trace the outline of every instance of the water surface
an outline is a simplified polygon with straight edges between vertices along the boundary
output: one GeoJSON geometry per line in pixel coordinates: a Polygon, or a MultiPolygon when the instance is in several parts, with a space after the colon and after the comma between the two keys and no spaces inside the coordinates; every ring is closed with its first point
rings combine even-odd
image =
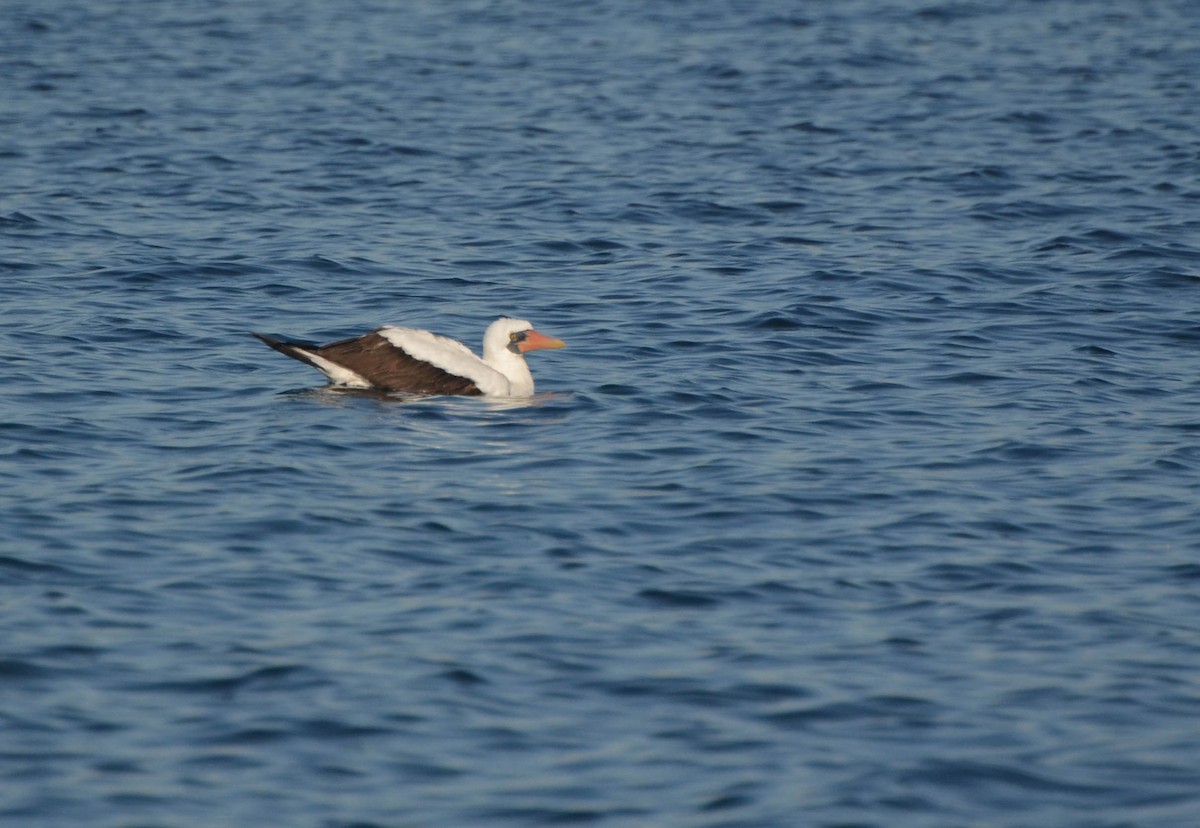
{"type": "Polygon", "coordinates": [[[631,3],[61,2],[6,4],[0,118],[0,266],[4,280],[0,575],[0,818],[6,826],[438,826],[583,824],[645,826],[1193,826],[1200,804],[1200,516],[1200,315],[1196,310],[1200,240],[1200,13],[1188,2],[927,3],[631,3]],[[529,400],[401,399],[328,390],[316,373],[261,346],[249,329],[331,340],[387,323],[424,326],[471,342],[498,314],[522,315],[570,347],[531,357],[539,393],[529,400]]]}

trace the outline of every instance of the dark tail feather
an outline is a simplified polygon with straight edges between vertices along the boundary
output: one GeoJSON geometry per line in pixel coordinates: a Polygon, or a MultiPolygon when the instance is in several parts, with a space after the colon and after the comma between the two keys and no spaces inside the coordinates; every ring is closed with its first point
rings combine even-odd
{"type": "Polygon", "coordinates": [[[288,356],[311,366],[317,367],[309,356],[308,350],[316,351],[319,346],[314,343],[282,340],[255,332],[250,333],[273,349],[288,356]]]}

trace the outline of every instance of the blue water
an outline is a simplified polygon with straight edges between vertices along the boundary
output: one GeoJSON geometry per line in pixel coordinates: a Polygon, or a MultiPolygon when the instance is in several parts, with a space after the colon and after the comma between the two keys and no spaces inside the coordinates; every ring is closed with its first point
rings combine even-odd
{"type": "Polygon", "coordinates": [[[1129,828],[1200,825],[1200,6],[1188,0],[1012,2],[437,2],[9,0],[0,7],[0,349],[0,822],[2,826],[725,826],[1129,828]],[[317,372],[263,348],[249,329],[326,341],[390,323],[428,327],[471,342],[501,313],[526,317],[569,348],[531,356],[539,394],[510,404],[463,398],[397,399],[327,390],[317,372]]]}

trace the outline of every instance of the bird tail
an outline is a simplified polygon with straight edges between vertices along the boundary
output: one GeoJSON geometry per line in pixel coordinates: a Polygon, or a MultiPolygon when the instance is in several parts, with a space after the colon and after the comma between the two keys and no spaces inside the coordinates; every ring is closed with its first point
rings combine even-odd
{"type": "Polygon", "coordinates": [[[273,349],[292,358],[319,369],[321,367],[313,360],[313,352],[320,348],[316,343],[284,340],[255,332],[251,332],[254,336],[273,349]]]}
{"type": "Polygon", "coordinates": [[[321,352],[327,348],[336,346],[341,343],[334,343],[330,346],[323,347],[313,342],[283,340],[257,333],[250,332],[271,348],[316,369],[325,375],[333,384],[357,388],[369,388],[373,387],[371,382],[356,372],[339,364],[321,352]]]}

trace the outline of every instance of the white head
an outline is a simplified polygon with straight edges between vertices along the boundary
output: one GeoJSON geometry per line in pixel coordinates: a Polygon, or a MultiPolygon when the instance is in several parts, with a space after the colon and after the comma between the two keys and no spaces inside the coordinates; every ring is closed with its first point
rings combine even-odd
{"type": "Polygon", "coordinates": [[[493,322],[485,332],[483,345],[485,360],[489,353],[496,353],[502,350],[521,356],[530,351],[542,349],[555,349],[565,347],[565,342],[546,336],[534,330],[532,324],[526,320],[503,317],[493,322]]]}
{"type": "Polygon", "coordinates": [[[566,343],[536,332],[529,321],[503,317],[490,324],[485,333],[483,343],[483,360],[509,378],[514,396],[533,394],[533,380],[524,359],[526,353],[534,350],[564,348],[566,343]]]}

